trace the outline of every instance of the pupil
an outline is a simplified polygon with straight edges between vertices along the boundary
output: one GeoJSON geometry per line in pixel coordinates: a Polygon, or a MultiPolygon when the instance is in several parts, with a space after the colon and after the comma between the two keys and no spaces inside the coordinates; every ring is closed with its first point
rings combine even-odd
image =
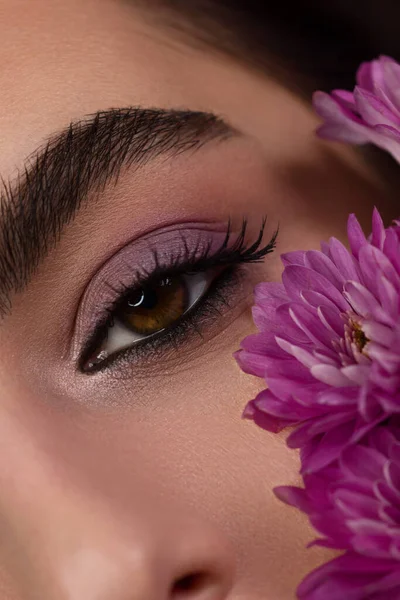
{"type": "MultiPolygon", "coordinates": [[[[132,295],[132,297],[128,299],[128,306],[131,308],[140,308],[146,310],[151,310],[155,308],[159,302],[159,295],[156,288],[147,287],[149,288],[142,288],[132,295]]],[[[165,289],[160,292],[166,291],[165,288],[172,285],[170,279],[166,279],[161,282],[160,287],[165,289]]]]}
{"type": "Polygon", "coordinates": [[[182,316],[187,307],[187,289],[181,277],[171,278],[166,277],[151,285],[145,286],[132,293],[118,314],[119,319],[132,330],[137,333],[145,335],[154,333],[170,326],[182,316]]]}
{"type": "Polygon", "coordinates": [[[142,303],[144,296],[144,292],[141,288],[139,291],[134,294],[129,298],[127,302],[129,307],[134,308],[139,307],[142,303]]]}
{"type": "Polygon", "coordinates": [[[128,306],[131,308],[139,308],[143,309],[148,310],[154,309],[157,305],[158,301],[158,296],[155,289],[149,288],[145,289],[141,289],[130,298],[128,300],[128,306]]]}
{"type": "Polygon", "coordinates": [[[142,302],[139,307],[149,310],[153,309],[157,306],[158,302],[158,294],[157,294],[155,289],[149,288],[143,292],[142,302]]]}

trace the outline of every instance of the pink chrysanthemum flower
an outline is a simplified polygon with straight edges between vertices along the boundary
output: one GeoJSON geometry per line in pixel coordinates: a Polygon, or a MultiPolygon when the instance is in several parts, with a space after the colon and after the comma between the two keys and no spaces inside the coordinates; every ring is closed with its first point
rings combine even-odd
{"type": "Polygon", "coordinates": [[[287,439],[289,447],[302,449],[302,473],[315,472],[334,461],[346,445],[356,441],[390,414],[400,412],[400,350],[398,341],[400,337],[400,221],[385,230],[379,212],[374,210],[371,237],[366,239],[357,220],[351,215],[348,222],[348,235],[351,251],[334,237],[319,250],[292,252],[282,256],[285,267],[281,283],[261,283],[256,287],[253,317],[259,332],[244,339],[235,358],[245,372],[264,378],[267,388],[248,404],[244,414],[266,429],[276,432],[288,426],[296,427],[287,439]]]}
{"type": "Polygon", "coordinates": [[[280,499],[307,513],[312,524],[322,537],[313,544],[345,550],[344,554],[319,568],[306,577],[298,589],[298,598],[304,600],[398,600],[400,596],[400,431],[398,417],[397,421],[374,429],[360,443],[347,447],[337,461],[318,473],[304,476],[304,489],[286,486],[275,489],[275,493],[280,499]]]}
{"type": "Polygon", "coordinates": [[[400,65],[393,59],[382,55],[378,60],[362,63],[357,73],[356,79],[357,83],[353,92],[342,90],[335,90],[330,94],[319,92],[314,93],[314,106],[317,112],[325,121],[318,131],[320,137],[356,144],[372,143],[391,153],[398,162],[400,162],[400,65]]]}

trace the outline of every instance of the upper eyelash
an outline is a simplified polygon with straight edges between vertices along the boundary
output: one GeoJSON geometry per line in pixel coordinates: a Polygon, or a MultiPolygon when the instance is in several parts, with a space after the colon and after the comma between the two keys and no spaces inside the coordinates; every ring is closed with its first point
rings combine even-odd
{"type": "Polygon", "coordinates": [[[150,272],[144,269],[133,272],[134,286],[128,286],[122,283],[119,288],[111,288],[117,298],[104,309],[109,315],[116,310],[134,290],[144,285],[149,285],[163,277],[193,272],[199,272],[215,267],[233,264],[261,262],[266,255],[274,250],[278,233],[278,228],[268,243],[260,249],[267,220],[264,216],[258,236],[254,243],[247,247],[245,243],[245,238],[248,226],[248,220],[243,218],[241,229],[234,243],[229,245],[232,234],[230,219],[228,222],[226,235],[220,247],[211,255],[211,242],[199,253],[199,244],[192,249],[188,247],[185,236],[181,235],[184,248],[184,252],[171,257],[168,265],[162,265],[156,248],[152,249],[154,267],[150,272]]]}
{"type": "Polygon", "coordinates": [[[135,285],[126,285],[121,282],[119,288],[110,286],[115,298],[109,305],[104,308],[104,317],[97,324],[95,329],[81,353],[78,362],[81,366],[92,349],[104,339],[108,327],[113,325],[113,315],[126,300],[133,291],[145,285],[149,285],[166,277],[205,271],[220,266],[231,266],[246,263],[254,263],[261,262],[266,255],[274,251],[279,229],[277,228],[268,243],[261,247],[267,219],[265,216],[256,240],[248,246],[245,241],[248,224],[248,219],[243,219],[241,229],[234,242],[230,243],[232,236],[231,222],[229,218],[225,237],[220,247],[211,254],[211,242],[199,253],[199,244],[190,250],[184,235],[182,235],[183,251],[169,259],[169,265],[162,264],[156,248],[152,250],[154,262],[154,268],[150,271],[143,269],[134,271],[131,279],[135,281],[135,285]]]}

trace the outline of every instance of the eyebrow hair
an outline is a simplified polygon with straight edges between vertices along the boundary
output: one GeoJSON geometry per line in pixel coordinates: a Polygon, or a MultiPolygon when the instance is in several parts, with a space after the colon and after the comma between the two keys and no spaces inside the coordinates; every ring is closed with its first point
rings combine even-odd
{"type": "Polygon", "coordinates": [[[42,260],[55,246],[59,240],[64,227],[73,220],[78,210],[87,200],[91,192],[102,191],[109,184],[117,181],[122,169],[146,164],[150,160],[161,156],[172,157],[184,152],[197,150],[209,141],[226,139],[237,133],[232,127],[212,113],[182,110],[147,109],[139,107],[129,107],[100,111],[81,120],[72,123],[65,129],[49,138],[47,142],[30,156],[13,181],[1,179],[0,200],[0,316],[4,316],[11,311],[11,295],[24,289],[42,260]]]}

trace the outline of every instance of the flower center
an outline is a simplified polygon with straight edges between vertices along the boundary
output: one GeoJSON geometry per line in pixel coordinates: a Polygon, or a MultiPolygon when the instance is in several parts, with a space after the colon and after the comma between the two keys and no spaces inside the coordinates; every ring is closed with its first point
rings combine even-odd
{"type": "Polygon", "coordinates": [[[352,334],[353,340],[357,346],[360,352],[362,352],[364,347],[369,340],[358,323],[354,322],[350,322],[350,324],[352,328],[352,334]]]}
{"type": "Polygon", "coordinates": [[[340,341],[333,344],[334,347],[338,352],[340,360],[343,366],[347,366],[353,364],[370,364],[370,358],[369,358],[366,346],[370,340],[363,331],[362,326],[357,319],[356,315],[350,313],[342,314],[345,321],[344,330],[344,336],[340,341]]]}

